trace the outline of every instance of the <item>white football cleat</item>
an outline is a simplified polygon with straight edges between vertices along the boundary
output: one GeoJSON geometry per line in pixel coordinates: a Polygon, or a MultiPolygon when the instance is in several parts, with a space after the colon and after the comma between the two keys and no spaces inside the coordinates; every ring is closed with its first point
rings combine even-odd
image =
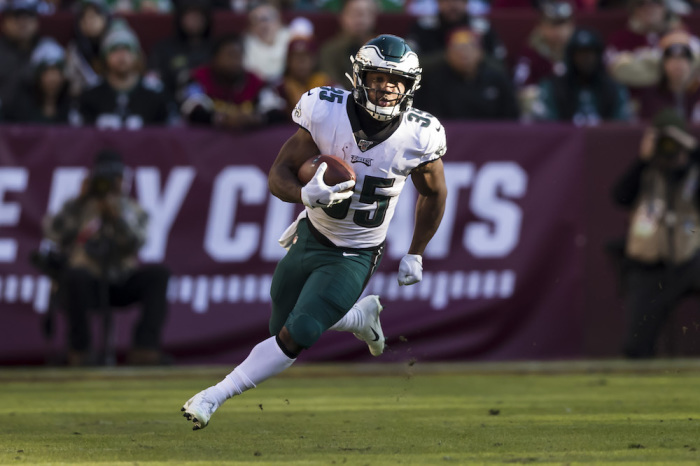
{"type": "Polygon", "coordinates": [[[183,416],[187,418],[188,421],[193,421],[194,425],[193,430],[197,430],[202,429],[207,426],[213,413],[218,409],[219,405],[214,396],[209,391],[213,386],[198,393],[186,402],[180,410],[184,412],[183,416]]]}
{"type": "Polygon", "coordinates": [[[364,319],[365,327],[359,332],[353,334],[359,339],[365,341],[368,345],[370,352],[373,356],[378,356],[382,354],[385,348],[385,338],[380,324],[379,315],[383,308],[377,295],[369,295],[357,302],[356,305],[364,314],[364,319]]]}

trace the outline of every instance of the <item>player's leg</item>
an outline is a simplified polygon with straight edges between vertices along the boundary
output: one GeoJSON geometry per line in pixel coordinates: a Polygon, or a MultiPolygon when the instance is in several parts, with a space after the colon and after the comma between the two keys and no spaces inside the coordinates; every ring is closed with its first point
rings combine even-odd
{"type": "Polygon", "coordinates": [[[314,271],[308,278],[294,308],[284,325],[294,342],[304,348],[309,348],[320,338],[321,334],[332,327],[343,318],[359,297],[379,257],[376,251],[358,251],[348,255],[342,254],[346,251],[335,248],[327,248],[320,245],[308,254],[306,260],[314,265],[314,271]]]}
{"type": "Polygon", "coordinates": [[[271,331],[276,331],[283,316],[287,316],[278,334],[258,344],[246,359],[219,383],[199,393],[187,402],[183,408],[186,417],[194,421],[196,429],[205,427],[213,413],[229,398],[239,395],[271,377],[278,374],[293,364],[301,350],[309,348],[317,341],[321,334],[339,320],[356,301],[365,285],[377,260],[373,252],[361,251],[355,256],[343,256],[342,250],[321,245],[310,236],[302,223],[299,229],[297,242],[277,267],[271,290],[273,305],[273,315],[270,325],[271,331]],[[291,312],[287,312],[291,303],[295,303],[291,312]]]}
{"type": "Polygon", "coordinates": [[[193,397],[183,406],[184,416],[194,422],[194,431],[206,427],[212,414],[228,399],[254,387],[263,381],[281,372],[293,364],[299,352],[293,345],[288,333],[283,329],[284,323],[292,311],[309,273],[302,267],[303,259],[306,253],[306,238],[303,231],[283,259],[277,265],[271,285],[272,311],[269,326],[272,336],[256,345],[245,360],[240,364],[219,383],[200,392],[193,397]]]}
{"type": "MultiPolygon", "coordinates": [[[[385,346],[385,339],[380,321],[380,314],[383,309],[378,296],[374,295],[369,295],[357,301],[347,313],[330,328],[330,330],[338,331],[351,332],[359,339],[367,343],[371,354],[377,357],[383,353],[385,346]]],[[[378,266],[382,256],[383,250],[383,246],[372,252],[372,257],[373,265],[365,285],[378,266]]]]}
{"type": "Polygon", "coordinates": [[[366,342],[372,355],[377,357],[383,353],[385,346],[385,339],[381,325],[380,318],[380,314],[383,308],[378,295],[368,295],[361,299],[335,324],[329,329],[336,331],[351,332],[359,339],[366,342]]]}

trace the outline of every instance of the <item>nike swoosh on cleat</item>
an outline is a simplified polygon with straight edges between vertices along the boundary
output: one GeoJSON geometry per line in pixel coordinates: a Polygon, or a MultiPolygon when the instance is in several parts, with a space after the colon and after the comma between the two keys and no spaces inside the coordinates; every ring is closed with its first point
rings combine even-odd
{"type": "Polygon", "coordinates": [[[377,332],[372,328],[370,326],[370,329],[374,335],[374,339],[371,341],[377,341],[379,340],[379,336],[377,332]]]}

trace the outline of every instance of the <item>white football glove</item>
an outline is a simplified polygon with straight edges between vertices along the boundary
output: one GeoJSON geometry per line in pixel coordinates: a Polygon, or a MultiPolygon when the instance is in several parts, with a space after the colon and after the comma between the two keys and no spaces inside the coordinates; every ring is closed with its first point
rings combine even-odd
{"type": "Polygon", "coordinates": [[[420,282],[422,279],[422,255],[406,254],[402,259],[399,266],[398,279],[399,286],[410,285],[420,282]]]}
{"type": "Polygon", "coordinates": [[[301,196],[303,204],[311,208],[320,207],[329,207],[351,197],[353,192],[350,188],[354,187],[356,181],[350,180],[331,186],[326,185],[323,178],[327,168],[327,164],[323,161],[319,166],[314,176],[301,190],[301,196]]]}

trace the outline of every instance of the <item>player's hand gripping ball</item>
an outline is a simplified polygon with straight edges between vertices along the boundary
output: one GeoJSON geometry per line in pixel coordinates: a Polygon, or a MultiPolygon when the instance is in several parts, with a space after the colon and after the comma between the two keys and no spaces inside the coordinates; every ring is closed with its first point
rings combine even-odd
{"type": "Polygon", "coordinates": [[[304,185],[309,183],[316,173],[320,165],[325,162],[327,166],[323,179],[326,185],[333,186],[346,181],[352,180],[356,180],[355,172],[350,164],[339,158],[331,155],[316,155],[305,161],[298,171],[298,179],[304,185]]]}
{"type": "Polygon", "coordinates": [[[326,155],[318,155],[306,161],[298,171],[298,178],[304,185],[301,190],[301,196],[303,204],[311,208],[320,207],[329,207],[351,197],[355,183],[355,173],[351,166],[339,158],[326,155]]]}

